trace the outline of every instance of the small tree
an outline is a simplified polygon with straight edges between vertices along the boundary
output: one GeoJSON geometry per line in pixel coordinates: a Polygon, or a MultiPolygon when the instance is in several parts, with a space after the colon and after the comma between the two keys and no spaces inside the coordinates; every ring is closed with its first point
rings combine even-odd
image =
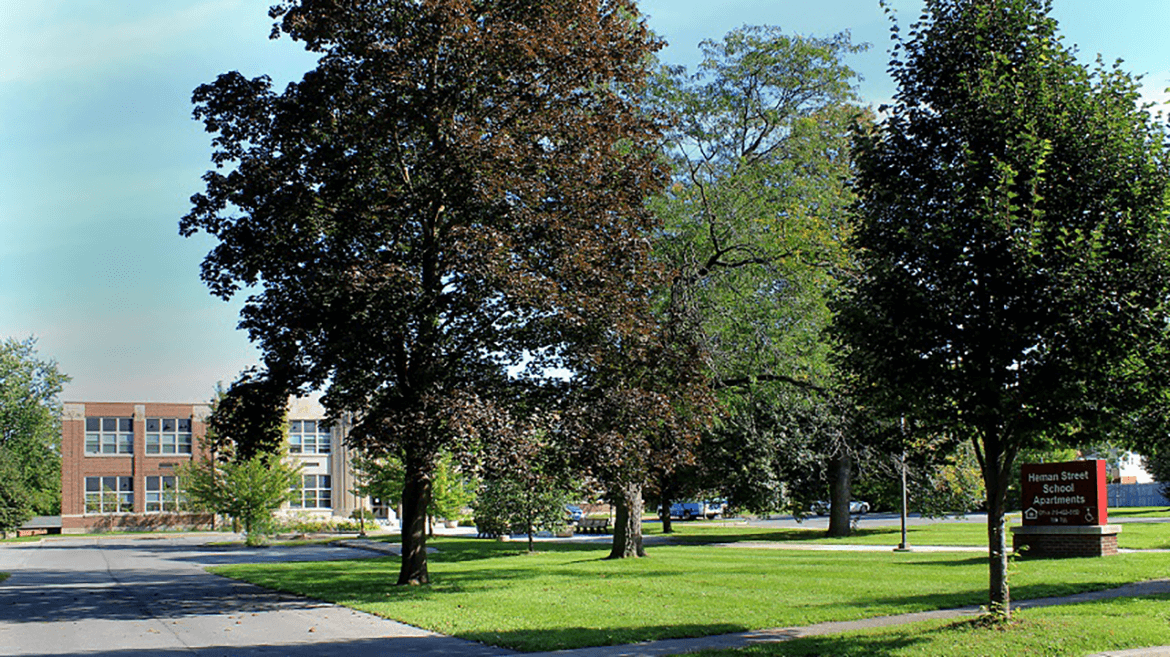
{"type": "Polygon", "coordinates": [[[457,520],[475,499],[475,483],[460,468],[451,454],[443,454],[438,462],[432,487],[431,515],[449,521],[457,520]]]}
{"type": "Polygon", "coordinates": [[[538,530],[556,531],[564,526],[566,518],[565,508],[575,484],[570,464],[576,453],[558,413],[514,410],[523,414],[519,419],[501,410],[498,421],[490,429],[490,440],[484,440],[480,456],[483,478],[473,509],[477,526],[485,533],[524,533],[528,535],[528,551],[533,551],[533,536],[538,530]]]}
{"type": "Polygon", "coordinates": [[[284,460],[280,454],[256,454],[246,461],[218,462],[208,459],[179,466],[178,473],[183,483],[189,504],[196,508],[228,516],[240,522],[244,528],[246,544],[250,546],[263,545],[272,530],[275,511],[300,488],[300,467],[284,460]]]}
{"type": "Polygon", "coordinates": [[[351,458],[351,464],[356,478],[355,494],[378,499],[387,506],[401,501],[405,483],[405,469],[400,459],[387,456],[378,456],[362,450],[354,450],[354,454],[351,458]]]}
{"type": "Polygon", "coordinates": [[[531,477],[526,475],[507,477],[484,480],[474,504],[474,509],[477,526],[488,533],[526,533],[528,552],[534,552],[534,534],[541,530],[554,532],[566,527],[565,505],[570,502],[570,491],[553,486],[545,487],[531,485],[531,477]]]}

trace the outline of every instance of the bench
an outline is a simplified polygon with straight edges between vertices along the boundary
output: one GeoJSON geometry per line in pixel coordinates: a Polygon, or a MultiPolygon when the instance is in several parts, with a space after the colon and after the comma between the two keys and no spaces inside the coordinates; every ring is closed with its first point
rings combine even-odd
{"type": "Polygon", "coordinates": [[[581,533],[607,534],[611,533],[610,524],[610,520],[608,517],[602,518],[593,518],[587,517],[577,521],[575,531],[581,533]]]}

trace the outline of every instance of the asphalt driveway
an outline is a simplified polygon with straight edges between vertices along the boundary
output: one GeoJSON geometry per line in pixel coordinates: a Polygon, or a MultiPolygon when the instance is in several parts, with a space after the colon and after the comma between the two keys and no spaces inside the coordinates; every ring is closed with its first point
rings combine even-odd
{"type": "Polygon", "coordinates": [[[0,546],[0,572],[13,573],[0,587],[0,655],[96,655],[107,657],[191,655],[244,657],[259,656],[508,655],[507,651],[436,634],[338,606],[280,594],[206,573],[206,565],[262,561],[358,559],[375,555],[368,551],[326,546],[278,547],[251,549],[207,546],[208,537],[174,535],[165,537],[64,539],[0,546]]]}

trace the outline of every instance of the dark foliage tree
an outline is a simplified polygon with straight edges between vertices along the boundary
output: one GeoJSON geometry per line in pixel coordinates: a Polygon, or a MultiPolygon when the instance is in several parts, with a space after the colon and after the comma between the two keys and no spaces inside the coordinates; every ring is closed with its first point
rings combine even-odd
{"type": "Polygon", "coordinates": [[[61,413],[59,397],[63,385],[71,379],[60,372],[55,361],[38,359],[35,338],[21,340],[6,338],[0,344],[0,459],[10,467],[3,478],[7,482],[13,476],[7,496],[11,499],[25,498],[21,507],[29,516],[59,514],[61,489],[60,463],[61,413]]]}
{"type": "Polygon", "coordinates": [[[280,380],[253,369],[245,372],[226,391],[217,387],[211,415],[208,419],[207,443],[219,461],[246,461],[258,455],[281,453],[286,449],[287,431],[288,389],[280,380]]]}
{"type": "Polygon", "coordinates": [[[561,421],[559,433],[602,488],[616,511],[610,559],[645,556],[642,534],[642,518],[645,506],[644,489],[653,464],[666,452],[680,458],[696,442],[711,402],[708,385],[691,352],[677,342],[669,339],[665,331],[642,336],[643,345],[616,345],[591,373],[598,385],[571,389],[568,394],[576,399],[561,421]],[[631,359],[626,348],[641,352],[631,359]]]}
{"type": "Polygon", "coordinates": [[[632,0],[551,0],[535,3],[504,0],[286,0],[272,9],[276,28],[322,56],[316,68],[278,94],[268,80],[229,73],[195,91],[196,115],[214,135],[214,169],[180,227],[185,236],[203,230],[220,240],[205,260],[202,275],[214,294],[227,299],[247,289],[241,325],[260,346],[268,369],[299,389],[328,386],[322,401],[332,415],[353,414],[352,443],[397,457],[404,465],[402,584],[427,582],[425,519],[435,461],[445,448],[458,453],[513,383],[509,368],[526,367],[522,379],[536,383],[552,367],[569,369],[580,387],[597,387],[617,378],[596,376],[597,349],[622,349],[623,359],[639,358],[653,271],[645,238],[657,225],[643,200],[663,187],[664,173],[653,152],[660,131],[639,100],[656,43],[643,24],[632,0]]]}
{"type": "Polygon", "coordinates": [[[483,479],[477,493],[474,509],[476,525],[483,531],[496,534],[521,533],[527,536],[528,552],[534,552],[534,534],[541,530],[556,532],[566,525],[565,505],[570,502],[580,473],[572,468],[572,451],[565,448],[571,444],[559,439],[556,432],[548,430],[556,424],[552,416],[537,415],[529,420],[512,423],[516,429],[499,436],[485,447],[482,457],[483,479]]]}
{"type": "Polygon", "coordinates": [[[928,433],[972,443],[987,493],[991,609],[1010,615],[1004,511],[1013,465],[1022,449],[1088,440],[1151,399],[1143,381],[1165,368],[1148,360],[1165,351],[1167,283],[1166,230],[1167,173],[1162,130],[1138,104],[1137,82],[1117,67],[1086,67],[1060,42],[1048,0],[928,0],[908,40],[896,40],[891,71],[900,88],[877,129],[859,134],[856,145],[858,220],[854,241],[862,271],[838,317],[849,368],[857,375],[869,409],[882,417],[910,419],[928,433]]]}

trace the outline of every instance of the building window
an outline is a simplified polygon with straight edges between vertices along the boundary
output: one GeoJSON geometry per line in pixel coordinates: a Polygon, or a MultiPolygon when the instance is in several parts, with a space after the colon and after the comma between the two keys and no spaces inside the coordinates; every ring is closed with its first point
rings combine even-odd
{"type": "Polygon", "coordinates": [[[309,420],[294,420],[290,422],[289,435],[289,453],[320,454],[331,453],[331,430],[325,422],[309,420]]]}
{"type": "Polygon", "coordinates": [[[133,481],[131,477],[108,476],[104,477],[85,477],[85,505],[86,513],[128,513],[133,511],[133,481]]]}
{"type": "Polygon", "coordinates": [[[180,510],[184,500],[183,492],[178,486],[178,479],[174,476],[146,476],[145,481],[145,496],[144,500],[146,512],[175,512],[180,510]]]}
{"type": "Polygon", "coordinates": [[[86,426],[85,453],[89,455],[94,454],[133,454],[133,418],[96,417],[86,417],[86,426]]]}
{"type": "Polygon", "coordinates": [[[192,454],[192,425],[190,419],[174,418],[147,418],[146,423],[146,454],[192,454]]]}
{"type": "Polygon", "coordinates": [[[290,504],[290,508],[303,508],[307,509],[320,508],[331,508],[331,477],[327,475],[302,475],[302,486],[299,492],[294,491],[290,504]]]}

